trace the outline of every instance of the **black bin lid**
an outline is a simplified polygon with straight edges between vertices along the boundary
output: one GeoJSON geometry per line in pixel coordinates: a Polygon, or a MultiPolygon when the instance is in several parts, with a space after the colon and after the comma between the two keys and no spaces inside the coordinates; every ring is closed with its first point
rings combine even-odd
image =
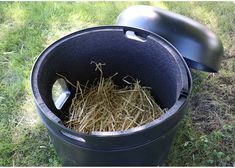
{"type": "Polygon", "coordinates": [[[161,36],[170,42],[181,54],[184,58],[190,68],[210,72],[216,72],[219,70],[221,61],[223,54],[223,46],[219,38],[211,31],[207,28],[201,24],[189,18],[169,11],[154,7],[150,6],[140,5],[132,6],[126,9],[118,16],[117,21],[118,25],[134,27],[147,30],[155,33],[161,36]]]}

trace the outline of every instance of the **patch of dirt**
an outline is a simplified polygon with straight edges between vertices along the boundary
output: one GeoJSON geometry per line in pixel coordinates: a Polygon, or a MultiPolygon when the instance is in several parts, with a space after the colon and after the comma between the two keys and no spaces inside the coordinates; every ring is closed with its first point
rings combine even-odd
{"type": "Polygon", "coordinates": [[[231,57],[222,61],[221,72],[223,69],[223,73],[213,74],[208,74],[207,78],[205,82],[201,83],[198,92],[191,97],[190,102],[190,114],[192,118],[194,126],[201,131],[205,133],[209,133],[215,130],[220,129],[226,124],[230,124],[234,121],[235,115],[235,57],[231,57]]]}

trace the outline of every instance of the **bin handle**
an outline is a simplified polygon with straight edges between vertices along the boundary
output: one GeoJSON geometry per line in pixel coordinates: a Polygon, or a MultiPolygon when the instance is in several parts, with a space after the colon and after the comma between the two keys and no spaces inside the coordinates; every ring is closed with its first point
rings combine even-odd
{"type": "Polygon", "coordinates": [[[60,79],[57,79],[53,85],[52,90],[52,96],[55,107],[59,110],[62,109],[62,108],[68,99],[71,94],[71,92],[69,91],[66,81],[62,78],[58,78],[60,79]]]}
{"type": "Polygon", "coordinates": [[[146,42],[147,40],[147,38],[148,34],[144,34],[141,32],[139,32],[133,29],[129,28],[130,29],[126,28],[122,31],[124,31],[124,36],[129,39],[138,41],[142,42],[146,42]]]}
{"type": "Polygon", "coordinates": [[[78,141],[82,143],[86,143],[86,140],[85,139],[71,134],[61,130],[60,133],[62,134],[67,138],[68,138],[78,141]]]}

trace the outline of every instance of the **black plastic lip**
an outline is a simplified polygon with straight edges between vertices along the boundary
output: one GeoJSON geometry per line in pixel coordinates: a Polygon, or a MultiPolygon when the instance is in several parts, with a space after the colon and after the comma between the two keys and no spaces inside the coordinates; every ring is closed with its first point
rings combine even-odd
{"type": "Polygon", "coordinates": [[[123,26],[98,26],[100,27],[95,27],[75,32],[64,37],[56,41],[48,47],[43,51],[35,62],[31,72],[31,90],[33,94],[37,107],[42,111],[45,116],[53,122],[53,124],[72,135],[78,136],[99,137],[110,137],[125,136],[144,131],[151,128],[156,126],[166,121],[175,113],[185,106],[188,102],[189,96],[181,96],[181,94],[173,107],[172,107],[164,114],[158,119],[144,125],[130,129],[125,131],[103,132],[96,132],[96,134],[91,134],[79,133],[67,128],[64,125],[60,124],[61,120],[47,107],[40,95],[37,84],[37,75],[39,70],[39,66],[43,59],[47,54],[49,52],[62,43],[71,38],[73,38],[84,33],[87,33],[97,31],[105,31],[109,30],[116,31],[123,31],[127,30],[142,31],[154,38],[156,38],[161,41],[164,46],[171,50],[171,54],[176,58],[182,60],[181,69],[184,69],[184,72],[182,72],[182,81],[185,83],[182,89],[186,91],[188,95],[190,95],[192,82],[191,74],[187,65],[185,61],[178,51],[176,50],[174,46],[162,37],[156,34],[143,30],[131,27],[123,26]]]}
{"type": "Polygon", "coordinates": [[[171,43],[182,55],[190,68],[210,72],[216,72],[220,69],[220,64],[223,54],[223,46],[219,38],[212,32],[207,28],[199,23],[189,18],[169,11],[154,7],[150,6],[140,5],[132,6],[128,8],[121,12],[117,19],[117,25],[129,26],[139,28],[153,32],[160,35],[171,43]]]}

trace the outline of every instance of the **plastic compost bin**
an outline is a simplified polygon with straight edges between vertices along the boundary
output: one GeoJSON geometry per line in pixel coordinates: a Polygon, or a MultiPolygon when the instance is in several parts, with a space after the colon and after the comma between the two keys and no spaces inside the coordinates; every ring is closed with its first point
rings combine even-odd
{"type": "Polygon", "coordinates": [[[174,137],[177,130],[177,126],[183,117],[191,92],[192,85],[190,69],[191,68],[212,72],[218,71],[223,52],[223,48],[222,44],[217,36],[201,24],[183,16],[167,11],[161,9],[148,6],[133,6],[123,11],[118,17],[117,22],[118,26],[108,26],[96,27],[78,31],[62,38],[57,41],[44,50],[36,61],[32,70],[31,79],[31,86],[37,111],[48,131],[53,144],[60,159],[65,166],[90,166],[94,165],[99,166],[119,166],[123,165],[128,166],[154,166],[162,165],[166,159],[174,137]],[[147,124],[124,131],[106,132],[94,132],[90,134],[79,133],[65,127],[62,122],[68,114],[68,109],[74,96],[75,92],[74,88],[63,79],[61,75],[65,76],[69,81],[75,84],[77,80],[83,84],[94,79],[99,77],[99,73],[94,71],[94,65],[89,64],[93,61],[107,64],[103,68],[104,75],[108,77],[118,72],[118,75],[113,78],[116,85],[125,86],[122,78],[128,75],[133,77],[141,81],[140,85],[151,87],[151,93],[160,107],[169,109],[161,117],[147,124]],[[53,93],[52,89],[56,82],[59,83],[63,91],[56,103],[52,98],[53,93]]]}
{"type": "Polygon", "coordinates": [[[191,78],[189,70],[183,58],[171,44],[161,37],[150,32],[134,28],[121,26],[107,26],[87,29],[73,33],[55,42],[44,51],[37,60],[32,71],[31,82],[32,90],[35,100],[37,111],[48,131],[57,153],[63,164],[68,166],[77,165],[160,165],[164,162],[169,150],[179,122],[183,116],[191,88],[191,78]],[[122,86],[126,85],[121,78],[129,75],[141,81],[141,85],[151,87],[151,93],[159,105],[163,108],[169,109],[164,115],[150,123],[124,131],[108,132],[98,132],[90,134],[85,134],[76,132],[65,127],[61,121],[68,111],[69,106],[74,95],[75,91],[64,79],[57,75],[58,73],[64,75],[70,81],[75,84],[77,80],[84,84],[87,80],[91,81],[99,77],[99,73],[94,71],[94,65],[89,64],[92,61],[105,63],[103,70],[104,75],[109,76],[118,73],[113,79],[116,84],[122,86]],[[66,95],[62,96],[64,100],[60,106],[56,106],[52,98],[52,90],[53,84],[57,81],[61,83],[65,91],[66,95]]]}

